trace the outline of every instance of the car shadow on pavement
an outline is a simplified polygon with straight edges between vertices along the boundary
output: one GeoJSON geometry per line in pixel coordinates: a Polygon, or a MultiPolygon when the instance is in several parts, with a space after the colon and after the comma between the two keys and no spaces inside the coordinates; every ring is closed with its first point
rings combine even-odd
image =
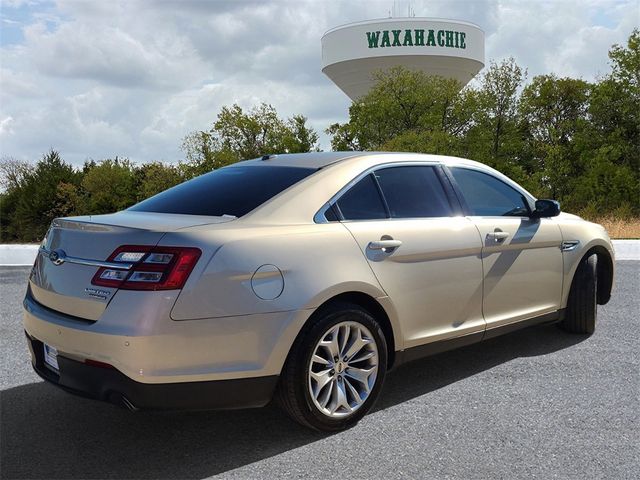
{"type": "MultiPolygon", "coordinates": [[[[206,477],[246,465],[319,440],[328,435],[310,431],[292,422],[273,405],[262,409],[208,412],[170,413],[144,412],[132,413],[111,405],[72,396],[39,381],[0,392],[0,478],[66,478],[70,479],[109,478],[156,478],[169,479],[206,477]]],[[[390,374],[375,410],[382,410],[428,393],[516,358],[544,355],[573,345],[588,337],[562,333],[554,325],[531,328],[402,366],[390,374]]]]}

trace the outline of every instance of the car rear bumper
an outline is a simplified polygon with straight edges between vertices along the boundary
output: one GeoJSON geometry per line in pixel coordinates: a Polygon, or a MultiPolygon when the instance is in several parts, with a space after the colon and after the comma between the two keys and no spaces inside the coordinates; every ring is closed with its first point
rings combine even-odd
{"type": "Polygon", "coordinates": [[[277,375],[260,377],[210,381],[157,384],[147,384],[134,381],[114,368],[91,365],[59,355],[58,359],[59,371],[55,372],[44,364],[43,342],[26,334],[31,354],[33,368],[40,377],[70,393],[124,406],[130,409],[194,410],[245,408],[265,406],[272,398],[278,379],[277,375]]]}
{"type": "MultiPolygon", "coordinates": [[[[61,368],[62,379],[50,379],[49,370],[38,372],[47,379],[72,390],[89,390],[86,395],[102,398],[110,387],[78,387],[67,374],[79,378],[77,382],[82,383],[83,377],[75,372],[87,367],[86,362],[108,364],[114,367],[116,375],[102,371],[95,373],[98,383],[128,385],[119,390],[137,392],[162,390],[153,386],[180,385],[165,388],[172,391],[193,388],[196,393],[209,388],[214,393],[228,381],[237,381],[234,385],[251,384],[253,379],[277,378],[295,337],[312,311],[306,310],[182,321],[174,321],[168,316],[177,292],[118,292],[102,316],[96,322],[89,322],[57,312],[38,303],[28,290],[24,302],[24,328],[29,338],[46,344],[56,349],[69,372],[61,368]]],[[[270,383],[265,380],[256,380],[257,384],[270,383]]],[[[38,364],[35,356],[34,365],[38,371],[38,364]]]]}

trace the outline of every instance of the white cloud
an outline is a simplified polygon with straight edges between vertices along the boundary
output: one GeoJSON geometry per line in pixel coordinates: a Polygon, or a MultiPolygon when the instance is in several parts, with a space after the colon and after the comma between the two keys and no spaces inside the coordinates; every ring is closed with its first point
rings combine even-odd
{"type": "Polygon", "coordinates": [[[38,4],[39,2],[31,0],[3,0],[3,6],[6,8],[17,8],[21,7],[25,5],[30,5],[34,6],[38,4]]]}
{"type": "Polygon", "coordinates": [[[638,2],[630,1],[626,3],[594,1],[582,1],[514,3],[504,3],[499,7],[497,27],[493,32],[487,32],[486,45],[488,57],[497,59],[513,56],[519,64],[527,68],[530,77],[543,74],[554,73],[560,76],[573,76],[592,81],[609,70],[607,53],[613,43],[625,43],[637,20],[638,10],[638,2]],[[616,23],[612,28],[592,23],[598,14],[606,13],[616,23]]]}
{"type": "Polygon", "coordinates": [[[41,94],[36,84],[26,73],[20,72],[15,72],[11,70],[0,67],[0,98],[4,97],[21,98],[32,98],[41,94]]]}
{"type": "Polygon", "coordinates": [[[179,87],[197,78],[202,72],[200,63],[188,41],[178,35],[168,39],[161,36],[151,40],[113,25],[96,24],[71,21],[50,32],[43,23],[37,23],[26,28],[25,33],[26,44],[32,54],[32,58],[39,73],[46,75],[78,79],[89,79],[99,83],[119,86],[125,88],[154,88],[179,87]]]}
{"type": "Polygon", "coordinates": [[[13,122],[13,117],[9,116],[8,116],[0,120],[0,137],[6,135],[10,135],[14,133],[14,131],[11,125],[13,122]]]}
{"type": "MultiPolygon", "coordinates": [[[[146,0],[114,0],[106,1],[58,0],[55,4],[28,1],[2,0],[2,22],[23,25],[23,41],[1,47],[0,94],[0,154],[34,160],[51,147],[59,150],[64,158],[78,164],[88,158],[127,156],[138,161],[157,160],[176,161],[182,157],[179,147],[183,136],[191,130],[209,128],[221,106],[237,103],[246,108],[262,102],[272,103],[283,117],[302,112],[319,132],[335,121],[347,120],[349,100],[320,72],[320,36],[331,27],[364,19],[386,17],[391,1],[291,1],[267,3],[262,1],[146,0]]],[[[533,75],[553,72],[591,80],[608,70],[607,52],[612,43],[624,43],[637,20],[637,0],[623,2],[588,0],[533,2],[486,0],[468,1],[442,0],[411,4],[417,16],[460,18],[479,24],[486,32],[487,61],[512,56],[533,75]]],[[[408,2],[396,1],[398,14],[407,11],[408,2]]],[[[324,147],[328,149],[328,140],[323,136],[324,147]]]]}

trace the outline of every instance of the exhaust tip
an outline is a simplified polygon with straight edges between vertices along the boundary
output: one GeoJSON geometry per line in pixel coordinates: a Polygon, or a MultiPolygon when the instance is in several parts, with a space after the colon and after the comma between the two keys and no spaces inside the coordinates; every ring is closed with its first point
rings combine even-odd
{"type": "Polygon", "coordinates": [[[126,397],[122,394],[118,392],[111,392],[108,396],[108,401],[113,404],[123,407],[132,412],[136,412],[140,410],[126,397]]]}

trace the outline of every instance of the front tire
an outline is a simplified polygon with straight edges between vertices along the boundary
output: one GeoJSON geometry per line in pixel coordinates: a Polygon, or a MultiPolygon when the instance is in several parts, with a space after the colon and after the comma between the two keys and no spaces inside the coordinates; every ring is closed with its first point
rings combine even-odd
{"type": "Polygon", "coordinates": [[[372,407],[382,387],[387,368],[387,348],[385,336],[380,326],[369,312],[354,304],[348,303],[337,303],[318,312],[311,318],[294,343],[281,374],[277,397],[282,408],[292,419],[312,429],[330,432],[340,431],[355,425],[372,407]]]}
{"type": "Polygon", "coordinates": [[[565,316],[560,325],[561,328],[571,333],[592,334],[595,328],[597,313],[597,255],[593,254],[588,257],[583,259],[577,269],[570,290],[565,316]]]}

